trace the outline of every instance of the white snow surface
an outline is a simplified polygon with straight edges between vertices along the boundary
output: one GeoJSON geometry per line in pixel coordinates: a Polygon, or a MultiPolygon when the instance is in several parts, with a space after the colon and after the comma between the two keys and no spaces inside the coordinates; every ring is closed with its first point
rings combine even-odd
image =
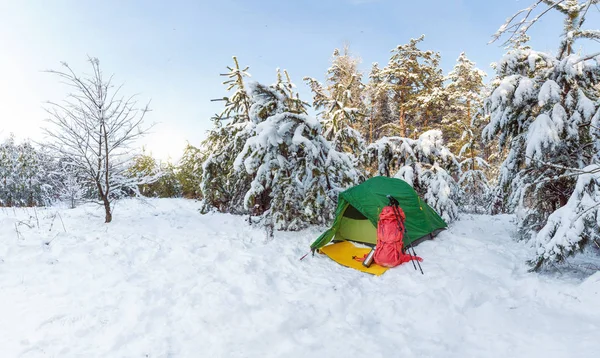
{"type": "Polygon", "coordinates": [[[200,203],[182,199],[158,199],[146,201],[128,200],[118,203],[112,224],[104,224],[101,208],[87,205],[74,209],[0,209],[0,357],[24,357],[380,357],[597,357],[600,346],[597,334],[600,330],[600,272],[582,281],[574,277],[559,277],[527,272],[528,247],[511,239],[512,216],[464,216],[432,241],[424,242],[415,248],[423,260],[423,276],[408,263],[376,277],[340,266],[320,253],[298,261],[323,228],[275,234],[275,239],[266,242],[263,230],[250,227],[242,217],[219,214],[198,214],[200,203]]]}

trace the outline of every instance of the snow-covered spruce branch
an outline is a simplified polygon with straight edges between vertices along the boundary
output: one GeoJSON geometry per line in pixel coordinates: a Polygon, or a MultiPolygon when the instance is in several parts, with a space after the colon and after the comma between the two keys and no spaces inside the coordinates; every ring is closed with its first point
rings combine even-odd
{"type": "Polygon", "coordinates": [[[572,255],[590,241],[596,243],[600,236],[600,166],[592,165],[585,169],[586,173],[579,176],[573,193],[566,204],[554,212],[549,216],[546,224],[538,233],[533,235],[532,242],[536,250],[536,257],[531,262],[537,270],[545,264],[555,261],[559,262],[572,255]]]}
{"type": "MultiPolygon", "coordinates": [[[[576,64],[590,60],[600,56],[600,52],[597,52],[587,56],[583,57],[574,63],[576,64]]],[[[600,39],[600,32],[598,32],[598,39],[600,39]]]]}
{"type": "Polygon", "coordinates": [[[588,167],[582,169],[558,165],[540,160],[539,159],[531,158],[533,160],[537,162],[542,165],[568,172],[565,174],[563,174],[545,178],[540,180],[534,180],[533,182],[524,184],[521,193],[520,191],[519,202],[521,207],[530,188],[540,186],[540,185],[549,183],[556,182],[562,179],[569,179],[578,177],[585,174],[590,175],[594,175],[600,172],[600,167],[592,167],[591,171],[588,167]]]}
{"type": "Polygon", "coordinates": [[[586,168],[581,169],[579,168],[569,167],[552,163],[535,158],[534,157],[526,156],[526,158],[534,161],[542,165],[547,166],[566,171],[569,171],[570,173],[558,176],[552,178],[548,178],[548,180],[555,180],[563,178],[575,176],[583,174],[593,174],[597,172],[600,168],[590,171],[586,171],[586,168]]]}
{"type": "Polygon", "coordinates": [[[459,197],[459,188],[458,184],[451,174],[461,174],[460,165],[453,153],[444,145],[441,130],[431,130],[422,134],[416,139],[401,137],[384,137],[368,146],[365,154],[367,163],[377,165],[379,175],[392,176],[403,180],[415,188],[424,199],[431,206],[448,222],[454,221],[458,216],[458,209],[456,203],[459,197]]]}

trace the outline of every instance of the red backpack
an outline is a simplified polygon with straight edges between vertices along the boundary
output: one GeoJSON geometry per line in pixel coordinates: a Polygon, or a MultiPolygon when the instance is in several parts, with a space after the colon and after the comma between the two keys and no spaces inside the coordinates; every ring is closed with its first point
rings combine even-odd
{"type": "Polygon", "coordinates": [[[421,257],[405,254],[403,250],[403,239],[405,231],[405,214],[401,208],[397,206],[397,215],[393,206],[385,206],[380,214],[377,229],[377,242],[374,257],[374,262],[380,266],[389,267],[394,267],[409,261],[414,260],[422,261],[421,257]]]}

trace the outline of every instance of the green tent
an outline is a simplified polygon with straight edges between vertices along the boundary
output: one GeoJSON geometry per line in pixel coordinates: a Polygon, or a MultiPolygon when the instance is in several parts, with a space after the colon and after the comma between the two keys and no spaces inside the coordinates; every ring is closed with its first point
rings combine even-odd
{"type": "Polygon", "coordinates": [[[398,202],[406,215],[404,245],[417,244],[423,240],[431,238],[448,226],[443,219],[429,206],[423,201],[408,183],[400,179],[378,176],[370,179],[339,194],[335,220],[331,228],[324,232],[311,246],[312,251],[320,248],[332,241],[353,241],[372,246],[376,244],[377,238],[376,227],[381,210],[389,204],[388,195],[394,197],[398,202]]]}

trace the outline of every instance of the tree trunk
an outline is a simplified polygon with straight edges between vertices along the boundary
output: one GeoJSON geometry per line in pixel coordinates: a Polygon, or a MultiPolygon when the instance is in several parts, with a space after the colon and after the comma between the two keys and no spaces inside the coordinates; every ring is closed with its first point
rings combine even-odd
{"type": "Polygon", "coordinates": [[[104,205],[105,211],[105,223],[110,223],[112,220],[112,214],[109,200],[108,199],[106,196],[103,196],[102,199],[104,205]]]}
{"type": "Polygon", "coordinates": [[[405,122],[405,114],[403,110],[401,108],[399,118],[399,125],[401,136],[402,137],[406,137],[405,122]]]}
{"type": "Polygon", "coordinates": [[[369,118],[369,144],[372,143],[373,143],[373,121],[372,114],[369,118]]]}
{"type": "Polygon", "coordinates": [[[424,119],[422,129],[421,127],[420,132],[426,131],[429,123],[429,120],[431,115],[430,110],[428,107],[425,111],[425,117],[424,119]]]}
{"type": "Polygon", "coordinates": [[[561,193],[559,197],[560,207],[564,207],[567,204],[569,197],[561,193]]]}
{"type": "MultiPolygon", "coordinates": [[[[471,143],[470,144],[471,164],[471,170],[475,171],[476,166],[475,165],[475,155],[474,150],[475,140],[470,135],[469,139],[471,143]]],[[[467,101],[467,113],[469,124],[470,127],[471,119],[471,106],[470,101],[467,101]]],[[[473,132],[468,132],[471,133],[473,132]]]]}
{"type": "Polygon", "coordinates": [[[470,147],[471,161],[471,170],[473,170],[473,172],[476,168],[475,154],[473,148],[473,144],[474,146],[473,140],[470,147]]]}
{"type": "Polygon", "coordinates": [[[110,223],[112,220],[112,213],[110,205],[110,202],[108,198],[108,192],[103,190],[101,183],[97,180],[96,185],[98,189],[99,197],[100,201],[102,201],[105,209],[105,223],[110,223]]]}

